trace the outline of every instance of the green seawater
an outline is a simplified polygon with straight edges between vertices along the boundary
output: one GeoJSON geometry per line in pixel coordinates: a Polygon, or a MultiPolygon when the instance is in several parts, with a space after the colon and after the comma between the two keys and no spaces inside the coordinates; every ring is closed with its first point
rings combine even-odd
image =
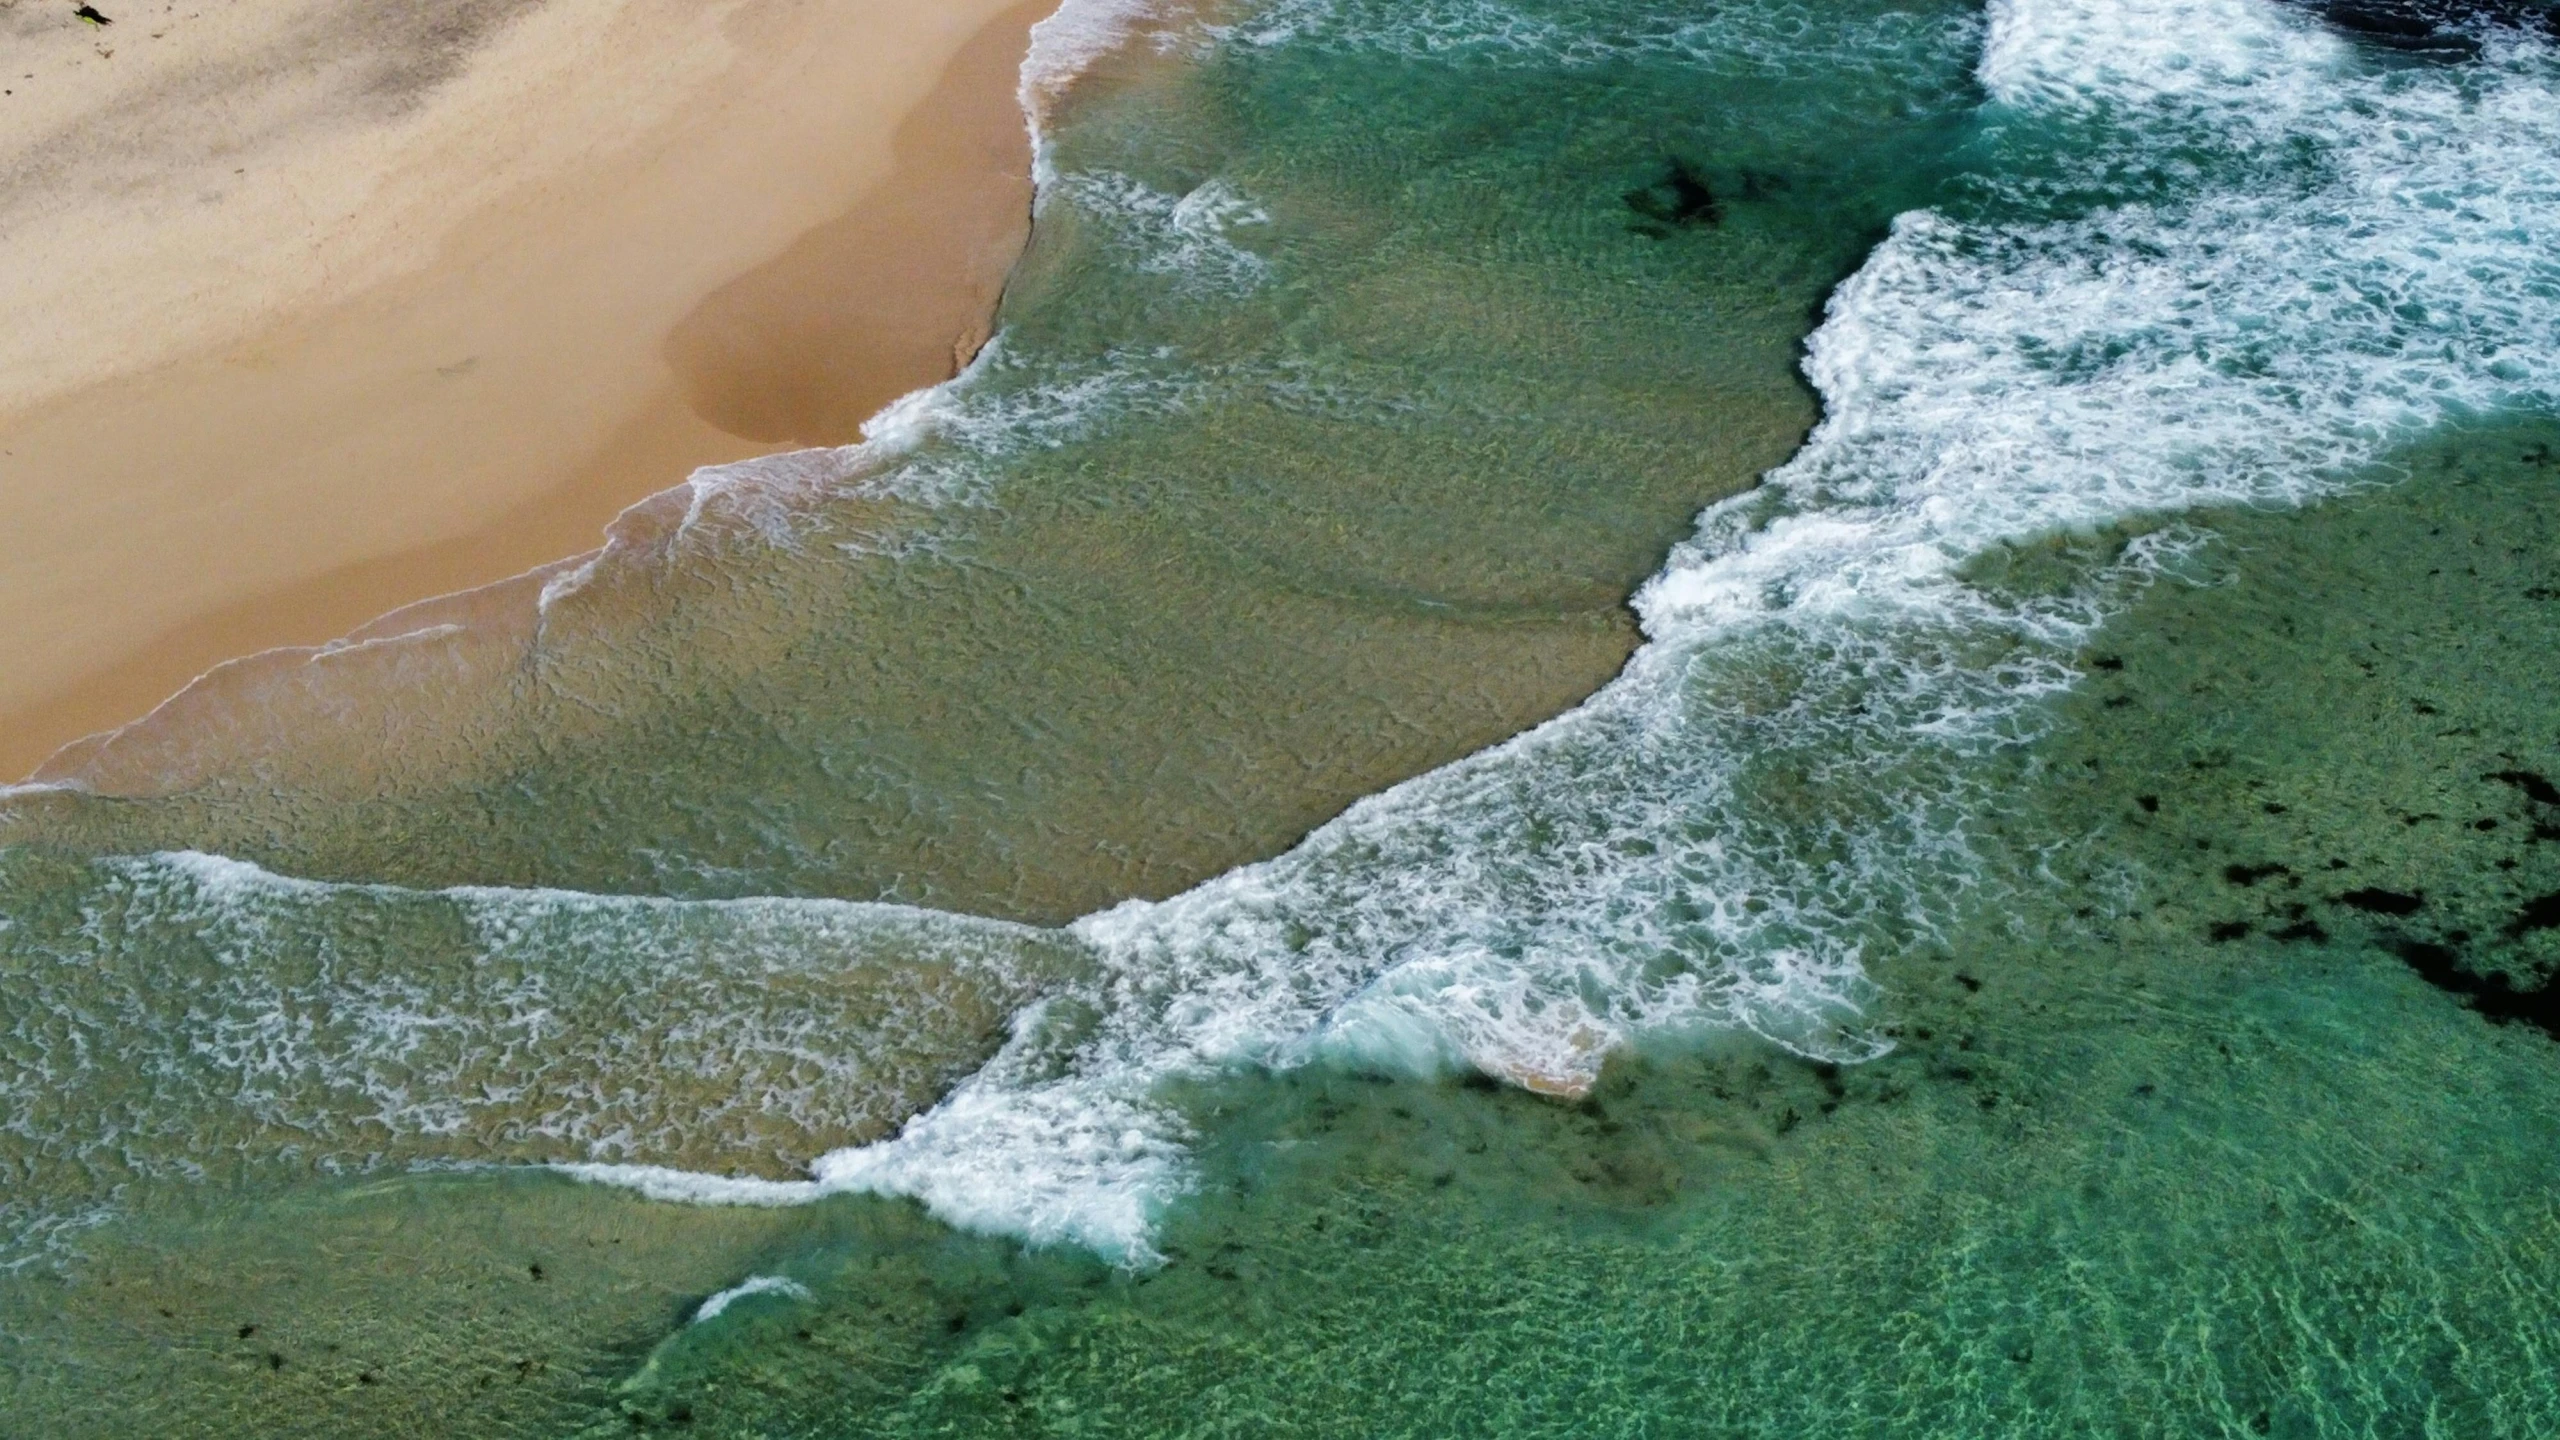
{"type": "Polygon", "coordinates": [[[1786,457],[1816,414],[1796,361],[1824,298],[1895,214],[1931,200],[1970,107],[1971,10],[1861,3],[1812,12],[1738,10],[1731,25],[1660,2],[1531,16],[1560,35],[1526,47],[1469,37],[1463,6],[1435,16],[1458,31],[1447,53],[1421,44],[1434,14],[1358,5],[1283,43],[1236,42],[1098,77],[1057,126],[1032,244],[1006,290],[997,345],[920,446],[821,464],[819,491],[718,506],[676,546],[634,545],[544,617],[541,643],[486,678],[429,643],[385,700],[233,718],[244,758],[174,795],[21,799],[0,830],[100,850],[205,849],[308,877],[421,885],[508,884],[689,896],[799,894],[889,900],[1055,923],[1134,894],[1163,895],[1282,848],[1362,794],[1494,742],[1576,702],[1609,678],[1637,639],[1622,604],[1699,511],[1786,457]],[[1625,198],[1692,164],[1718,189],[1718,224],[1657,225],[1625,198]],[[1587,27],[1609,43],[1594,60],[1563,52],[1587,27]]]}
{"type": "Polygon", "coordinates": [[[430,1176],[350,1182],[251,1207],[200,1196],[183,1213],[119,1222],[71,1278],[14,1284],[9,1325],[78,1336],[82,1370],[17,1374],[20,1397],[85,1409],[77,1387],[113,1382],[134,1406],[25,1433],[400,1433],[434,1404],[465,1406],[477,1433],[926,1434],[2541,1434],[2560,1422],[2549,1322],[2560,1309],[2560,1072],[2550,1013],[2494,1020],[2399,953],[2415,942],[2451,949],[2458,972],[2539,993],[2560,969],[2560,929],[2530,918],[2560,883],[2560,807],[2501,775],[2560,771],[2560,694],[2508,683],[2560,647],[2560,541],[2546,426],[2451,437],[2410,458],[2415,481],[2304,513],[2213,515],[2219,540],[2107,629],[2050,733],[2008,760],[1995,872],[1944,943],[1877,967],[1892,1054],[1842,1068],[1735,1041],[1624,1056],[1579,1104],[1485,1084],[1401,1080],[1329,1066],[1202,1086],[1180,1097],[1207,1129],[1198,1188],[1165,1223],[1162,1267],[1132,1273],[1080,1254],[954,1234],[904,1203],[849,1197],[795,1210],[670,1207],[545,1176],[430,1176]],[[749,1273],[792,1277],[809,1297],[753,1297],[699,1326],[681,1321],[712,1287],[749,1273]],[[2377,888],[2427,897],[2410,915],[2378,914],[2341,898],[2377,888]]]}
{"type": "Polygon", "coordinates": [[[996,347],[918,440],[824,460],[824,484],[714,496],[695,530],[612,558],[466,706],[423,663],[378,733],[299,732],[179,794],[0,797],[0,1435],[2543,1435],[2560,1431],[2560,463],[2549,131],[2560,72],[2530,37],[2448,59],[2353,46],[2265,0],[2021,0],[1992,8],[1342,3],[1221,13],[1099,66],[1051,125],[1043,209],[996,347]],[[600,1161],[741,1181],[715,1204],[536,1167],[600,1161]],[[819,1157],[898,1154],[861,1194],[801,1183],[819,1157]],[[1576,705],[1531,737],[1342,807],[1576,705]],[[1699,508],[1788,462],[1677,551],[1699,508]]]}
{"type": "Polygon", "coordinates": [[[1167,1226],[1165,1268],[1135,1277],[1011,1270],[945,1292],[880,1284],[874,1251],[825,1245],[761,1262],[807,1279],[820,1298],[684,1333],[651,1358],[622,1401],[654,1422],[685,1409],[714,1434],[1750,1434],[2537,1435],[2560,1424],[2551,1322],[2560,1312],[2560,1039],[2559,807],[2521,779],[2560,768],[2560,532],[2549,426],[2450,436],[2404,459],[2418,479],[2304,514],[2213,514],[2219,542],[2108,628],[2051,733],[2012,759],[1993,875],[1944,942],[1877,967],[1895,1052],[1865,1066],[1831,1067],[1744,1045],[1627,1058],[1578,1106],[1487,1087],[1412,1084],[1325,1069],[1210,1088],[1187,1102],[1214,1125],[1199,1194],[1167,1226]],[[2406,958],[2411,945],[2445,946],[2461,978],[2505,976],[2540,1008],[2494,1020],[2406,958]],[[2346,898],[2378,889],[2427,897],[2410,915],[2379,914],[2346,898]]]}

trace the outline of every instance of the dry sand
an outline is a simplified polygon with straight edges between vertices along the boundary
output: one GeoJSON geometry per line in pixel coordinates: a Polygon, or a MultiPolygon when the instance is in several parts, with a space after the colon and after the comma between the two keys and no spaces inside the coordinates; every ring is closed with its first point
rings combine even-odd
{"type": "Polygon", "coordinates": [[[0,50],[10,57],[0,109],[0,615],[0,777],[24,774],[61,743],[135,717],[220,659],[273,646],[322,643],[401,603],[501,578],[592,546],[615,511],[705,465],[796,444],[843,442],[887,398],[944,377],[977,343],[1028,222],[1029,158],[1014,86],[1026,31],[1050,0],[487,0],[205,0],[131,9],[101,0],[110,29],[73,21],[71,0],[0,0],[0,50]]]}

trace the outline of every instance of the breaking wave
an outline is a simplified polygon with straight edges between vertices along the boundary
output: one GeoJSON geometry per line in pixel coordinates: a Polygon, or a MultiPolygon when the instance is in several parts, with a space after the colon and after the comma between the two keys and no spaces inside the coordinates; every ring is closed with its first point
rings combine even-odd
{"type": "Polygon", "coordinates": [[[1637,601],[1649,641],[1619,680],[1584,707],[1510,743],[1367,800],[1289,853],[1160,904],[1130,903],[1076,925],[1104,967],[1073,1004],[1047,1000],[992,1063],[892,1141],[825,1157],[818,1183],[915,1195],[957,1222],[1144,1258],[1150,1218],[1183,1187],[1184,1121],[1153,1098],[1168,1078],[1231,1064],[1287,1065],[1327,1055],[1415,1070],[1470,1065],[1542,1090],[1579,1091],[1614,1048],[1683,1032],[1744,1029],[1807,1056],[1850,1061],[1879,1053],[1863,959],[1875,947],[1923,943],[1980,873],[1970,828],[1998,802],[1979,756],[2035,734],[2044,699],[2074,682],[2073,654],[2126,598],[2202,538],[2172,518],[2205,505],[2300,503],[2360,481],[2389,448],[2435,426],[2560,401],[2560,72],[2546,43],[2495,34],[2467,67],[2375,65],[2301,15],[2251,0],[2002,0],[1984,41],[1981,164],[1961,204],[1906,216],[1832,302],[1806,360],[1828,418],[1761,490],[1715,509],[1637,601]],[[2078,533],[2091,556],[2064,580],[2021,592],[1969,578],[1967,565],[2002,547],[2078,533]]]}
{"type": "MultiPolygon", "coordinates": [[[[202,856],[68,864],[16,853],[0,882],[63,899],[9,911],[0,949],[42,1019],[16,1037],[6,1133],[20,1178],[177,1172],[278,1141],[333,1165],[523,1158],[676,1199],[784,1204],[843,1189],[912,1195],[952,1222],[1146,1261],[1153,1220],[1186,1186],[1188,1125],[1165,1085],[1227,1067],[1328,1061],[1420,1073],[1472,1067],[1548,1093],[1579,1093],[1620,1048],[1737,1031],[1831,1062],[1881,1054],[1870,956],[1931,941],[1986,872],[1976,828],[2003,803],[1992,755],[2031,739],[2093,632],[2205,537],[2178,519],[2201,506],[2298,504],[2366,480],[2388,450],[2433,427],[2560,402],[2560,70],[2546,41],[2489,32],[2468,64],[2384,63],[2268,0],[1998,0],[1983,31],[1970,177],[1946,206],[1905,215],[1833,299],[1804,362],[1827,418],[1760,490],[1715,508],[1637,599],[1647,644],[1588,704],[1514,740],[1365,800],[1285,854],[1161,902],[1130,902],[1053,932],[893,907],[787,900],[679,903],[524,892],[307,885],[202,856]],[[2031,585],[1992,577],[1985,558],[2054,540],[2062,563],[2031,585]]],[[[968,500],[966,455],[1184,402],[1187,371],[1140,353],[1007,387],[1001,345],[962,383],[906,401],[874,422],[872,448],[793,460],[805,488],[907,484],[936,503],[968,500]],[[925,431],[966,442],[928,455],[925,431]]],[[[1600,62],[1621,48],[1707,45],[1688,29],[1576,37],[1489,3],[1365,9],[1346,1],[1279,5],[1214,42],[1364,45],[1600,62]]],[[[1180,197],[1092,174],[1065,188],[1183,283],[1258,284],[1253,202],[1218,180],[1180,197]]],[[[698,477],[672,534],[724,514],[760,530],[775,471],[698,477]]],[[[1055,31],[1056,56],[1122,42],[1142,12],[1112,9],[1055,31]]]]}

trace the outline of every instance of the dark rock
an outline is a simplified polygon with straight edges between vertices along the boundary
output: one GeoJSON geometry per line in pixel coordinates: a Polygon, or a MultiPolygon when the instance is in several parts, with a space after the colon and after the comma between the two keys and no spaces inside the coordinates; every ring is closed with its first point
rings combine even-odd
{"type": "Polygon", "coordinates": [[[2490,29],[2520,29],[2560,35],[2560,12],[2541,0],[2315,0],[2311,7],[2336,29],[2389,48],[2439,59],[2466,59],[2479,53],[2481,32],[2490,29]]]}
{"type": "Polygon", "coordinates": [[[2549,779],[2537,773],[2520,769],[2510,769],[2486,774],[2482,778],[2515,787],[2533,801],[2547,805],[2560,806],[2560,787],[2556,787],[2549,779]]]}
{"type": "Polygon", "coordinates": [[[2461,999],[2492,1023],[2524,1023],[2560,1040],[2560,990],[2548,979],[2532,989],[2520,989],[2503,973],[2480,974],[2461,966],[2459,952],[2443,944],[2403,937],[2386,941],[2384,947],[2408,965],[2422,980],[2461,999]]]}
{"type": "Polygon", "coordinates": [[[2560,890],[2528,900],[2505,928],[2509,938],[2518,938],[2532,931],[2560,928],[2560,890]]]}
{"type": "Polygon", "coordinates": [[[2249,887],[2256,885],[2258,881],[2275,875],[2291,873],[2289,867],[2279,863],[2266,863],[2254,865],[2235,864],[2225,867],[2223,875],[2226,882],[2236,886],[2249,887]]]}
{"type": "Polygon", "coordinates": [[[2370,913],[2394,916],[2405,916],[2416,913],[2425,903],[2423,893],[2399,892],[2370,887],[2347,892],[2336,897],[2337,903],[2370,913]]]}

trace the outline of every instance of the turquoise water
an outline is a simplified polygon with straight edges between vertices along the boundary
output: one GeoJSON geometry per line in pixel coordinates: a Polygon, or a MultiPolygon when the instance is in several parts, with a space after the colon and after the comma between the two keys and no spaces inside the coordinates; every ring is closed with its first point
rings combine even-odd
{"type": "Polygon", "coordinates": [[[556,580],[532,642],[422,635],[413,673],[296,682],[354,719],[270,736],[246,710],[214,762],[154,794],[21,793],[0,827],[0,1001],[6,1012],[5,1433],[1159,1433],[2532,1435],[2560,1428],[2553,972],[2560,967],[2560,521],[2554,518],[2560,60],[2538,34],[2413,56],[2258,0],[2016,0],[1972,10],[1290,4],[1157,24],[1048,116],[1042,215],[992,359],[884,420],[869,447],[696,482],[689,527],[639,525],[581,581],[556,580]]]}
{"type": "Polygon", "coordinates": [[[1637,638],[1622,604],[1706,505],[1784,459],[1816,414],[1796,361],[1819,304],[1893,215],[1930,197],[1970,99],[1971,16],[1851,6],[1826,19],[1745,11],[1712,28],[1676,7],[1630,6],[1604,22],[1614,53],[1576,59],[1572,31],[1405,53],[1468,17],[1375,7],[1102,76],[1056,125],[1034,243],[1008,288],[997,346],[969,377],[883,418],[874,447],[720,471],[625,521],[621,546],[542,605],[298,666],[270,692],[206,716],[196,740],[109,772],[118,806],[24,800],[22,832],[112,851],[202,848],[315,879],[554,886],[696,897],[787,894],[892,900],[1057,924],[1134,894],[1163,896],[1282,849],[1362,795],[1497,741],[1580,700],[1614,673],[1637,638]],[[1686,157],[1727,193],[1721,222],[1658,234],[1623,198],[1686,157]]]}

